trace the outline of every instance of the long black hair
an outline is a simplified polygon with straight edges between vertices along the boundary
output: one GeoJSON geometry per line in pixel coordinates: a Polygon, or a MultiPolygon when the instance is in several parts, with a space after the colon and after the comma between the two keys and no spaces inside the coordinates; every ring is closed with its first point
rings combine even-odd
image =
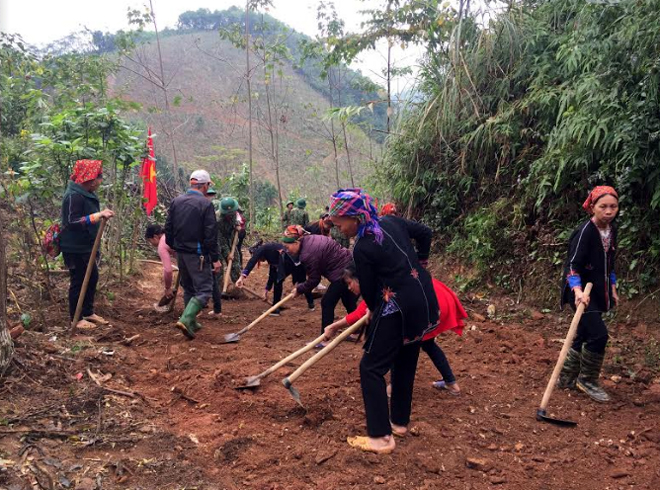
{"type": "Polygon", "coordinates": [[[155,237],[156,235],[160,235],[164,234],[164,230],[162,226],[158,224],[149,224],[146,229],[145,234],[145,238],[148,239],[155,237]]]}
{"type": "Polygon", "coordinates": [[[357,280],[357,275],[355,262],[351,261],[346,267],[343,272],[343,278],[346,280],[357,280]]]}

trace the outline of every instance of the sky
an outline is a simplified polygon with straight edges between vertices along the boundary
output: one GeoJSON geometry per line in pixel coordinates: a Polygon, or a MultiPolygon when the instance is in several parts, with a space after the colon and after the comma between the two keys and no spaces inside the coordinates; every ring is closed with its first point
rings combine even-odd
{"type": "MultiPolygon", "coordinates": [[[[70,34],[84,29],[114,32],[120,29],[128,29],[127,8],[143,9],[149,0],[0,0],[0,31],[20,34],[27,43],[40,46],[70,34]]],[[[316,9],[320,0],[274,0],[269,13],[298,31],[314,37],[317,33],[316,9]]],[[[184,11],[205,8],[212,10],[223,10],[234,5],[244,8],[245,2],[233,0],[152,0],[159,30],[165,27],[175,27],[179,15],[184,11]]],[[[334,0],[338,14],[346,22],[346,31],[359,31],[362,18],[358,11],[377,6],[380,2],[376,0],[334,0]]],[[[385,64],[382,54],[372,52],[363,55],[352,67],[357,68],[378,83],[382,82],[375,73],[380,72],[385,64]]],[[[421,53],[416,49],[410,49],[404,52],[399,49],[395,52],[395,65],[413,65],[421,53]]],[[[394,81],[393,92],[404,92],[411,83],[410,77],[394,81]]]]}

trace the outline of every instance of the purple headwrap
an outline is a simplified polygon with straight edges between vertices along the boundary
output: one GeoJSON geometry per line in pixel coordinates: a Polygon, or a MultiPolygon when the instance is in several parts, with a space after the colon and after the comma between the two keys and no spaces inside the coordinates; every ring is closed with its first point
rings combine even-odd
{"type": "Polygon", "coordinates": [[[358,237],[363,237],[365,233],[372,233],[375,237],[377,243],[382,243],[383,237],[383,233],[379,223],[378,212],[371,196],[358,187],[354,189],[341,189],[332,195],[329,211],[329,216],[353,216],[359,218],[358,237]]]}

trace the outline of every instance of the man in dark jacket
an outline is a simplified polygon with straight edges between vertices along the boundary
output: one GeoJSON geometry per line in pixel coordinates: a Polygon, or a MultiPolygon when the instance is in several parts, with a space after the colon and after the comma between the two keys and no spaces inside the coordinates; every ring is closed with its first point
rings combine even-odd
{"type": "Polygon", "coordinates": [[[103,178],[102,171],[102,160],[77,160],[62,202],[62,231],[60,235],[60,246],[65,264],[70,271],[69,306],[70,318],[73,320],[88,264],[91,259],[94,263],[82,307],[82,319],[75,325],[78,329],[93,329],[95,324],[109,324],[106,320],[94,313],[94,301],[98,277],[97,257],[91,257],[92,249],[98,232],[101,219],[111,219],[115,214],[107,208],[100,212],[100,202],[95,192],[100,186],[103,178]]]}
{"type": "Polygon", "coordinates": [[[178,264],[186,307],[176,326],[181,329],[187,338],[195,339],[195,332],[202,327],[197,321],[197,315],[206,305],[213,292],[213,272],[219,273],[222,267],[219,258],[217,238],[217,226],[213,204],[204,196],[212,183],[208,171],[196,170],[190,176],[190,188],[186,193],[174,199],[170,206],[165,229],[167,245],[177,252],[178,264]]]}
{"type": "Polygon", "coordinates": [[[340,298],[348,313],[354,311],[357,305],[357,297],[348,288],[343,278],[344,269],[352,262],[352,256],[350,251],[340,246],[337,242],[330,238],[322,235],[308,235],[301,227],[291,226],[286,230],[282,239],[287,250],[294,262],[304,264],[307,272],[307,280],[294,288],[295,296],[312,291],[319,283],[323,275],[331,282],[321,302],[322,310],[322,331],[334,321],[334,310],[340,298]]]}

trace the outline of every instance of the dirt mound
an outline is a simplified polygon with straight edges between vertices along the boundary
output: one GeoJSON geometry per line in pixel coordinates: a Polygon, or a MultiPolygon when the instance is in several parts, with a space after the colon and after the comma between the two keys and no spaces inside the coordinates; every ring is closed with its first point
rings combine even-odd
{"type": "MultiPolygon", "coordinates": [[[[114,323],[82,336],[70,336],[63,327],[67,321],[57,309],[45,312],[52,326],[45,332],[25,332],[19,339],[16,361],[0,389],[0,488],[17,489],[39,488],[254,489],[358,488],[471,489],[553,489],[657,488],[660,480],[660,386],[654,357],[658,325],[644,325],[645,342],[636,341],[625,326],[613,323],[605,383],[614,400],[608,405],[597,405],[576,392],[556,391],[550,403],[549,414],[579,421],[575,430],[538,423],[534,417],[569,320],[501,302],[491,310],[486,299],[463,300],[472,316],[463,338],[450,334],[439,339],[463,389],[460,397],[430,387],[439,374],[422,353],[416,381],[411,435],[397,441],[397,451],[385,457],[362,453],[348,447],[345,437],[365,432],[358,366],[362,346],[347,342],[296,381],[305,409],[299,407],[279,381],[304,361],[299,358],[263,381],[256,392],[234,390],[247,376],[259,373],[320,333],[320,308],[310,313],[301,299],[279,317],[269,317],[234,344],[220,344],[224,335],[239,330],[266,309],[262,301],[248,298],[223,303],[223,318],[200,317],[205,327],[191,343],[172,327],[177,314],[163,315],[150,309],[159,294],[157,265],[130,288],[115,291],[113,302],[99,305],[99,312],[114,323]]],[[[265,280],[263,267],[250,281],[253,285],[265,280]]]]}

